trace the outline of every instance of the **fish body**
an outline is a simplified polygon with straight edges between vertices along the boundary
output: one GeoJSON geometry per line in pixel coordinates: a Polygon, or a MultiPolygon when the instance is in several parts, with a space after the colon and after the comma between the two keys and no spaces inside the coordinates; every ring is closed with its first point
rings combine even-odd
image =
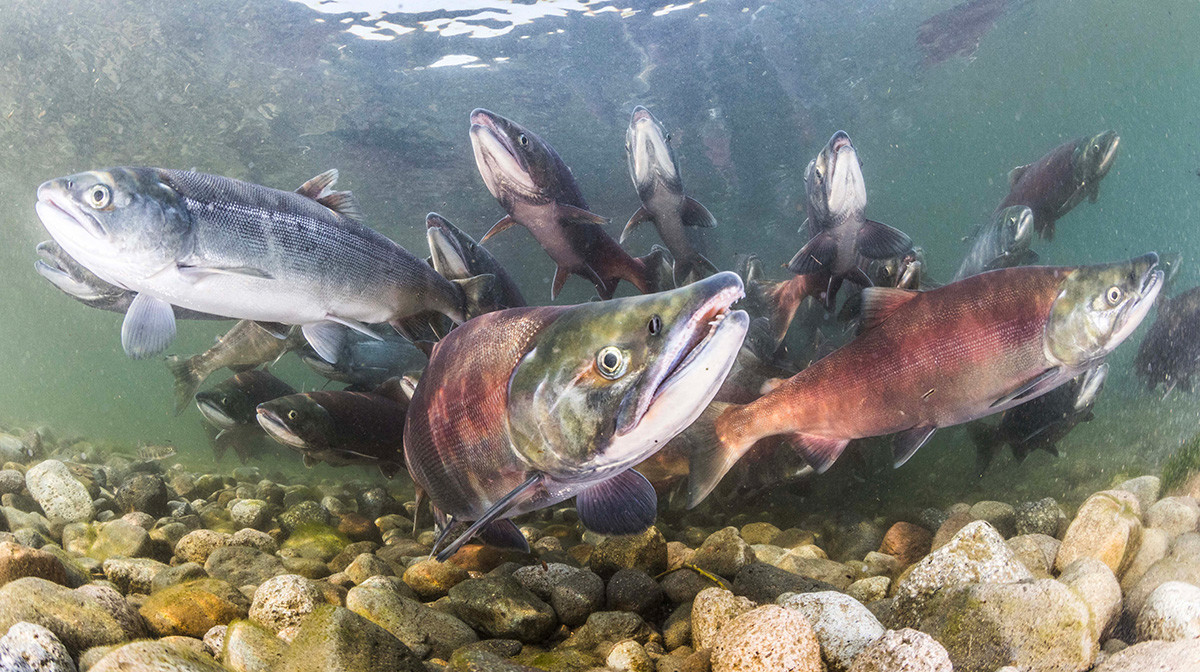
{"type": "Polygon", "coordinates": [[[423,368],[427,359],[426,355],[411,342],[386,325],[372,328],[378,335],[376,339],[354,332],[348,334],[337,357],[336,363],[329,363],[309,348],[303,348],[299,353],[300,359],[317,373],[325,378],[350,385],[361,391],[373,389],[391,378],[423,368]]]}
{"type": "Polygon", "coordinates": [[[265,437],[256,420],[256,409],[258,405],[276,398],[296,393],[290,385],[264,370],[252,370],[241,372],[195,395],[195,402],[210,431],[208,432],[215,458],[219,461],[231,447],[243,464],[265,443],[265,437]]]}
{"type": "Polygon", "coordinates": [[[402,442],[407,404],[379,394],[364,392],[336,391],[314,391],[285,396],[260,404],[257,409],[257,421],[272,439],[302,454],[307,467],[323,461],[333,466],[360,465],[376,465],[390,479],[404,468],[402,442]]]}
{"type": "Polygon", "coordinates": [[[829,277],[826,306],[832,310],[838,289],[844,280],[848,279],[862,286],[871,286],[871,281],[860,267],[860,259],[884,259],[903,255],[911,249],[912,243],[908,236],[895,228],[865,218],[866,190],[859,159],[847,133],[838,130],[806,169],[805,178],[807,196],[809,241],[798,251],[788,265],[789,270],[800,275],[827,273],[829,277]]]}
{"type": "Polygon", "coordinates": [[[1177,388],[1189,392],[1193,389],[1192,378],[1200,369],[1200,286],[1173,297],[1160,300],[1156,319],[1140,345],[1134,364],[1135,370],[1148,389],[1154,390],[1162,385],[1164,397],[1177,388]]]}
{"type": "Polygon", "coordinates": [[[1032,210],[1036,229],[1041,238],[1052,240],[1057,220],[1065,215],[1086,197],[1091,202],[1096,202],[1100,182],[1108,173],[1115,161],[1120,138],[1115,131],[1109,130],[1093,136],[1076,139],[1058,146],[1034,163],[1014,168],[1009,175],[1010,191],[997,207],[997,212],[1014,205],[1026,205],[1032,210]]]}
{"type": "Polygon", "coordinates": [[[441,275],[451,280],[466,280],[476,276],[489,275],[494,277],[491,289],[481,301],[480,313],[507,308],[522,307],[527,304],[520,291],[505,269],[485,248],[464,232],[439,214],[431,212],[426,216],[427,236],[433,268],[441,275]]]}
{"type": "Polygon", "coordinates": [[[977,471],[982,476],[996,453],[1005,445],[1009,445],[1017,462],[1022,462],[1030,453],[1041,449],[1058,457],[1056,444],[1064,438],[1078,425],[1093,419],[1093,409],[1107,374],[1109,366],[1105,363],[1073,379],[1069,382],[1045,394],[1003,412],[997,425],[991,428],[981,422],[971,423],[969,430],[977,449],[977,471]]]}
{"type": "Polygon", "coordinates": [[[742,294],[742,283],[733,273],[721,273],[679,289],[649,295],[563,307],[519,308],[485,314],[457,328],[436,345],[409,407],[404,439],[406,462],[417,487],[427,493],[437,510],[455,521],[475,521],[465,533],[439,553],[443,560],[476,532],[487,542],[528,548],[509,518],[574,497],[584,526],[606,534],[633,534],[653,524],[656,506],[652,486],[630,469],[654,453],[699,415],[727,375],[747,330],[747,314],[729,308],[742,294]]]}
{"type": "Polygon", "coordinates": [[[898,467],[937,430],[1003,411],[1047,392],[1103,362],[1108,353],[1132,333],[1153,304],[1162,285],[1163,273],[1155,268],[1158,256],[1152,253],[1126,262],[1080,267],[1022,267],[992,271],[925,292],[883,288],[866,288],[859,336],[781,384],[751,404],[726,408],[716,419],[711,450],[694,455],[692,504],[701,501],[731,465],[759,439],[786,434],[808,463],[819,472],[829,467],[851,439],[895,433],[893,453],[898,467]]]}
{"type": "Polygon", "coordinates": [[[642,222],[651,221],[674,259],[674,284],[680,287],[689,281],[689,275],[705,277],[718,271],[695,247],[685,227],[711,228],[716,225],[715,219],[703,205],[684,194],[680,172],[670,144],[670,135],[645,107],[637,106],[633,112],[626,136],[626,148],[631,178],[643,205],[628,221],[622,233],[620,242],[642,222]]]}
{"type": "MultiPolygon", "coordinates": [[[[40,257],[35,263],[35,270],[58,289],[87,306],[98,309],[123,314],[127,312],[137,292],[117,287],[103,280],[74,260],[52,239],[38,244],[36,250],[40,257]]],[[[173,306],[175,319],[200,319],[207,320],[230,319],[222,316],[204,313],[173,306]]]]}
{"type": "Polygon", "coordinates": [[[361,330],[363,324],[397,321],[422,312],[439,312],[460,323],[468,311],[465,292],[391,240],[358,222],[362,215],[350,193],[333,191],[337,171],[323,172],[293,193],[197,172],[129,166],[82,173],[45,182],[38,189],[37,212],[45,227],[68,254],[109,284],[136,292],[122,327],[122,345],[136,359],[160,353],[175,336],[173,306],[234,318],[301,326],[306,338],[324,357],[332,357],[347,327],[361,330]]]}
{"type": "Polygon", "coordinates": [[[470,136],[478,169],[489,191],[508,212],[483,238],[481,242],[516,224],[525,226],[557,265],[551,295],[554,299],[571,273],[591,280],[602,300],[611,298],[620,280],[627,280],[643,293],[655,291],[652,281],[654,276],[645,260],[632,257],[602,228],[609,221],[591,212],[571,172],[555,150],[543,140],[517,123],[483,109],[476,109],[471,114],[470,136]]]}
{"type": "Polygon", "coordinates": [[[189,403],[205,379],[214,372],[222,368],[240,369],[251,368],[276,361],[285,354],[304,345],[305,340],[300,328],[292,327],[282,337],[257,322],[243,319],[233,326],[227,333],[220,337],[215,345],[204,352],[187,358],[172,356],[167,357],[167,365],[175,379],[175,410],[177,414],[189,403]]]}
{"type": "Polygon", "coordinates": [[[953,279],[957,280],[986,271],[1036,263],[1038,256],[1029,248],[1035,233],[1035,220],[1033,212],[1027,205],[1013,205],[997,211],[988,223],[977,229],[972,237],[971,247],[953,279]]]}

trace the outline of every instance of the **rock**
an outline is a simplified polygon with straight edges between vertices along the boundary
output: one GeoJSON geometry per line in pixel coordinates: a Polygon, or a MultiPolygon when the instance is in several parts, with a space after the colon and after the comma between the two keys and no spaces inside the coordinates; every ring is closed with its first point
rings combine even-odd
{"type": "Polygon", "coordinates": [[[667,599],[674,604],[691,603],[699,592],[710,587],[729,587],[723,580],[719,582],[689,567],[683,567],[664,575],[660,581],[660,585],[667,599]]]}
{"type": "Polygon", "coordinates": [[[615,670],[631,672],[655,672],[656,668],[654,663],[641,645],[633,640],[626,640],[615,645],[606,658],[606,665],[615,670]]]}
{"type": "Polygon", "coordinates": [[[653,577],[667,570],[667,554],[666,541],[658,528],[653,526],[643,533],[635,535],[609,537],[600,542],[592,552],[588,560],[589,568],[602,578],[607,578],[620,569],[641,569],[653,577]]]}
{"type": "Polygon", "coordinates": [[[20,578],[29,577],[39,578],[63,585],[68,585],[67,574],[63,564],[58,558],[47,552],[34,549],[10,541],[0,541],[0,586],[20,578]]]}
{"type": "Polygon", "coordinates": [[[715,637],[712,647],[711,663],[713,672],[818,672],[822,669],[818,642],[807,622],[797,612],[774,605],[766,605],[740,615],[723,628],[715,637]]]}
{"type": "Polygon", "coordinates": [[[928,634],[915,630],[906,628],[899,630],[889,630],[880,638],[865,649],[853,662],[849,672],[953,672],[953,667],[949,655],[943,646],[928,634]]]}
{"type": "Polygon", "coordinates": [[[663,592],[658,583],[643,571],[632,569],[622,569],[615,573],[609,580],[607,587],[607,609],[611,611],[622,611],[633,612],[646,617],[661,606],[663,599],[663,592]]]}
{"type": "Polygon", "coordinates": [[[1054,563],[1061,543],[1053,537],[1042,534],[1035,533],[1018,535],[1008,539],[1006,543],[1016,556],[1030,571],[1036,578],[1050,578],[1054,563]]]}
{"type": "Polygon", "coordinates": [[[33,623],[21,622],[13,625],[4,636],[0,637],[0,669],[9,672],[19,672],[22,663],[31,672],[76,672],[76,666],[68,650],[51,631],[44,627],[33,623]]]}
{"type": "Polygon", "coordinates": [[[726,527],[708,536],[692,556],[691,564],[720,576],[733,577],[746,565],[756,561],[753,549],[742,539],[736,527],[726,527]]]}
{"type": "Polygon", "coordinates": [[[162,641],[138,641],[114,649],[89,668],[87,672],[228,672],[228,670],[207,655],[198,651],[162,641]]]}
{"type": "Polygon", "coordinates": [[[1171,581],[1180,581],[1200,587],[1200,562],[1185,560],[1168,555],[1152,565],[1136,583],[1124,593],[1123,613],[1131,624],[1135,621],[1150,594],[1162,584],[1171,581]]]}
{"type": "Polygon", "coordinates": [[[696,597],[692,606],[691,630],[693,646],[698,649],[714,647],[715,638],[722,628],[737,617],[750,611],[757,605],[747,598],[735,596],[732,592],[719,588],[709,588],[700,592],[696,597]]]}
{"type": "Polygon", "coordinates": [[[187,534],[179,540],[174,549],[174,556],[185,562],[192,562],[202,565],[207,561],[209,555],[217,548],[230,544],[231,535],[206,529],[198,529],[187,534]]]}
{"type": "MultiPolygon", "coordinates": [[[[754,552],[757,562],[773,565],[777,565],[779,561],[789,550],[777,546],[766,544],[754,544],[751,547],[754,552]]],[[[687,561],[690,562],[690,555],[687,561]]],[[[673,564],[672,566],[678,566],[673,564]]]]}
{"type": "Polygon", "coordinates": [[[1151,567],[1166,556],[1171,544],[1171,536],[1164,530],[1153,528],[1145,528],[1142,534],[1141,542],[1138,547],[1120,579],[1123,591],[1130,591],[1151,567]]]}
{"type": "Polygon", "coordinates": [[[447,669],[456,672],[541,672],[541,670],[512,662],[496,654],[486,650],[477,650],[469,647],[455,652],[450,661],[450,665],[447,669]]]}
{"type": "Polygon", "coordinates": [[[992,525],[1004,538],[1015,535],[1015,524],[1016,512],[1013,506],[1004,502],[984,500],[973,505],[968,512],[973,519],[985,521],[992,525]]]}
{"type": "Polygon", "coordinates": [[[241,528],[260,530],[270,521],[270,508],[268,503],[260,499],[243,499],[230,504],[230,516],[234,524],[241,528]]]}
{"type": "Polygon", "coordinates": [[[946,647],[956,670],[989,672],[1005,665],[1013,665],[1027,671],[1085,670],[1090,667],[1098,651],[1098,642],[1094,639],[1089,608],[1067,587],[1051,578],[1024,583],[990,584],[981,583],[960,585],[943,588],[933,597],[918,624],[918,629],[931,635],[946,647]]]}
{"type": "Polygon", "coordinates": [[[226,629],[221,647],[218,652],[220,661],[236,672],[271,672],[283,657],[288,645],[278,638],[270,631],[250,620],[240,620],[232,623],[226,629]]]}
{"type": "Polygon", "coordinates": [[[1124,649],[1112,655],[1096,666],[1092,672],[1193,672],[1200,668],[1200,640],[1192,640],[1168,642],[1153,641],[1137,644],[1124,649]]]}
{"type": "Polygon", "coordinates": [[[145,512],[156,518],[165,515],[167,510],[168,493],[166,487],[161,478],[153,474],[141,473],[136,473],[127,478],[116,491],[115,495],[117,504],[120,510],[127,513],[132,511],[145,512]]]}
{"type": "Polygon", "coordinates": [[[12,581],[0,588],[0,631],[6,631],[15,624],[23,621],[37,624],[51,630],[74,655],[94,646],[102,646],[120,643],[128,638],[128,633],[100,604],[81,593],[37,577],[27,577],[12,581]]]}
{"type": "Polygon", "coordinates": [[[394,576],[394,572],[389,564],[374,554],[364,553],[356,557],[344,571],[355,584],[362,584],[371,577],[380,576],[394,576]]]}
{"type": "Polygon", "coordinates": [[[298,625],[308,615],[325,602],[324,593],[315,582],[297,575],[286,574],[274,577],[261,584],[255,592],[249,612],[249,617],[276,633],[285,628],[298,625]]]}
{"type": "Polygon", "coordinates": [[[201,565],[193,562],[187,562],[176,566],[169,566],[155,574],[151,582],[151,593],[172,586],[203,578],[208,578],[208,574],[201,565]]]}
{"type": "Polygon", "coordinates": [[[821,655],[831,671],[840,672],[847,670],[857,655],[884,634],[885,630],[872,613],[857,600],[835,591],[801,594],[784,594],[777,599],[777,605],[800,612],[811,627],[820,645],[821,655]]]}
{"type": "Polygon", "coordinates": [[[1166,497],[1156,502],[1145,511],[1145,523],[1147,527],[1165,530],[1172,537],[1188,532],[1195,532],[1200,521],[1200,504],[1191,497],[1166,497]]]}
{"type": "Polygon", "coordinates": [[[1161,482],[1158,476],[1147,475],[1128,480],[1118,485],[1114,489],[1132,493],[1138,501],[1140,511],[1146,511],[1158,500],[1161,489],[1161,482]]]}
{"type": "Polygon", "coordinates": [[[68,467],[62,462],[55,460],[46,460],[28,469],[25,475],[25,482],[31,496],[41,507],[52,524],[59,525],[76,522],[86,522],[92,520],[95,513],[91,498],[86,487],[72,476],[68,467]]]}
{"type": "Polygon", "coordinates": [[[267,554],[275,554],[278,550],[278,544],[273,537],[266,533],[256,529],[245,528],[236,532],[229,538],[228,545],[233,546],[243,546],[255,548],[267,554]]]}
{"type": "Polygon", "coordinates": [[[1147,598],[1137,617],[1136,630],[1139,641],[1156,640],[1171,641],[1200,638],[1200,587],[1187,583],[1176,581],[1168,581],[1158,586],[1147,598]]]}
{"type": "Polygon", "coordinates": [[[640,617],[632,613],[603,611],[592,614],[584,625],[579,628],[562,644],[562,648],[571,648],[583,650],[592,650],[604,642],[613,643],[631,639],[643,645],[649,642],[653,632],[650,626],[640,617]]]}
{"type": "Polygon", "coordinates": [[[1073,562],[1063,571],[1058,580],[1072,590],[1076,595],[1088,608],[1092,616],[1092,636],[1097,642],[1106,639],[1121,613],[1122,596],[1119,583],[1108,566],[1094,558],[1080,558],[1073,562]]]}
{"type": "Polygon", "coordinates": [[[135,593],[149,594],[153,589],[153,580],[160,572],[169,569],[168,565],[148,558],[135,558],[115,557],[104,561],[102,566],[105,576],[124,594],[135,593]]]}
{"type": "Polygon", "coordinates": [[[733,582],[732,591],[735,595],[742,596],[760,604],[771,603],[784,593],[802,593],[835,590],[835,586],[825,582],[792,573],[760,562],[756,562],[745,566],[737,575],[733,582]]]}
{"type": "Polygon", "coordinates": [[[379,545],[374,542],[364,541],[366,542],[352,542],[345,546],[333,559],[329,561],[329,567],[334,572],[342,572],[360,555],[366,553],[373,553],[379,549],[379,545]]]}
{"type": "Polygon", "coordinates": [[[753,522],[745,525],[741,528],[740,533],[741,538],[748,544],[752,545],[761,544],[773,544],[774,540],[783,532],[773,524],[766,522],[753,522]]]}
{"type": "Polygon", "coordinates": [[[391,589],[365,586],[351,588],[346,598],[346,607],[382,627],[400,640],[419,658],[435,657],[448,660],[455,649],[478,641],[478,637],[471,627],[451,615],[429,607],[415,600],[404,598],[391,589]]]}
{"type": "Polygon", "coordinates": [[[19,494],[23,492],[25,488],[25,476],[21,472],[14,469],[0,469],[0,495],[9,494],[19,494]]]}
{"type": "Polygon", "coordinates": [[[558,624],[557,616],[552,608],[510,576],[490,576],[483,578],[459,583],[450,589],[448,607],[461,620],[477,630],[491,637],[514,639],[529,643],[539,642],[549,637],[558,624]]]}
{"type": "Polygon", "coordinates": [[[319,559],[324,562],[328,562],[341,553],[346,546],[350,544],[349,539],[334,528],[320,523],[308,523],[296,529],[291,533],[283,544],[282,548],[291,554],[300,557],[319,559]]]}
{"type": "Polygon", "coordinates": [[[901,625],[910,625],[916,622],[927,600],[939,589],[966,583],[1010,583],[1033,578],[1029,570],[1018,560],[999,534],[987,522],[977,521],[965,526],[945,544],[917,563],[907,575],[900,578],[896,587],[896,617],[901,625]]]}
{"type": "Polygon", "coordinates": [[[403,575],[404,582],[424,601],[432,601],[447,595],[452,587],[469,578],[466,570],[454,563],[442,562],[432,559],[427,559],[414,564],[406,569],[403,575]]]}
{"type": "Polygon", "coordinates": [[[870,603],[885,598],[891,585],[891,580],[885,576],[873,576],[856,581],[846,589],[846,595],[864,604],[870,603]]]}
{"type": "Polygon", "coordinates": [[[935,550],[939,549],[948,542],[962,529],[975,520],[965,511],[959,511],[949,515],[941,525],[935,532],[931,544],[931,549],[935,550]]]}
{"type": "Polygon", "coordinates": [[[258,586],[273,577],[286,572],[279,558],[252,547],[242,546],[223,546],[212,550],[204,564],[204,569],[208,575],[226,581],[235,586],[253,585],[258,586]]]}
{"type": "Polygon", "coordinates": [[[691,623],[692,603],[678,605],[662,625],[663,644],[665,648],[672,651],[682,646],[691,645],[691,623]]]}
{"type": "Polygon", "coordinates": [[[382,627],[347,609],[330,605],[322,605],[303,620],[297,633],[276,669],[292,672],[325,672],[331,670],[342,672],[375,672],[381,670],[392,672],[426,672],[420,660],[399,640],[382,627]]]}
{"type": "Polygon", "coordinates": [[[118,519],[98,524],[96,539],[87,552],[88,556],[102,562],[113,557],[145,557],[151,554],[153,543],[148,532],[138,524],[122,519],[118,519]]]}
{"type": "Polygon", "coordinates": [[[1055,564],[1056,571],[1061,571],[1075,559],[1085,556],[1095,557],[1105,563],[1119,576],[1136,552],[1142,532],[1140,503],[1134,495],[1124,490],[1109,490],[1094,494],[1083,503],[1066,531],[1055,564]]]}
{"type": "Polygon", "coordinates": [[[930,551],[933,535],[925,528],[915,524],[901,521],[894,524],[887,530],[879,547],[880,552],[896,557],[900,566],[905,567],[918,561],[930,551]]]}
{"type": "MultiPolygon", "coordinates": [[[[219,658],[222,650],[229,625],[217,625],[210,629],[202,638],[202,642],[204,651],[215,658],[219,658]]],[[[267,636],[273,636],[269,632],[267,636]]],[[[249,621],[238,621],[241,622],[251,622],[249,621]]]]}
{"type": "Polygon", "coordinates": [[[209,578],[167,588],[149,596],[142,605],[139,611],[152,633],[159,637],[179,635],[200,638],[215,625],[226,625],[237,618],[246,618],[250,601],[233,586],[221,580],[209,578]]]}
{"type": "Polygon", "coordinates": [[[1041,534],[1057,539],[1065,532],[1068,522],[1065,514],[1056,500],[1048,496],[1040,500],[1022,503],[1015,508],[1015,535],[1041,534]]]}
{"type": "Polygon", "coordinates": [[[575,627],[583,624],[591,614],[603,608],[605,597],[605,586],[603,580],[593,572],[558,563],[551,563],[545,566],[535,565],[520,568],[513,573],[513,577],[542,600],[549,602],[557,614],[560,621],[569,627],[575,627]]]}
{"type": "Polygon", "coordinates": [[[75,591],[79,596],[90,600],[98,605],[114,619],[126,634],[126,639],[148,638],[149,634],[144,620],[133,605],[123,597],[110,585],[99,583],[83,585],[75,591]]]}
{"type": "Polygon", "coordinates": [[[857,578],[854,571],[846,565],[829,559],[800,557],[793,555],[794,551],[781,558],[778,567],[789,572],[834,586],[837,590],[844,590],[857,578]]]}
{"type": "Polygon", "coordinates": [[[277,520],[286,535],[290,536],[300,528],[313,524],[327,526],[331,523],[331,519],[327,511],[316,502],[310,501],[302,501],[292,506],[278,516],[277,520]]]}

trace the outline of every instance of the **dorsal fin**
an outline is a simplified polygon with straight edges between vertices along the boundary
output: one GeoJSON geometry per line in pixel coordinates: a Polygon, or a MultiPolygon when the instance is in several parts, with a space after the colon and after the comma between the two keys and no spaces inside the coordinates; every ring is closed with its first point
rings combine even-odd
{"type": "Polygon", "coordinates": [[[357,201],[350,191],[335,191],[331,188],[336,183],[339,174],[337,169],[330,169],[310,179],[296,189],[296,193],[311,199],[339,214],[355,221],[363,221],[363,215],[357,201]]]}
{"type": "Polygon", "coordinates": [[[1008,175],[1010,189],[1016,184],[1024,173],[1032,164],[1028,164],[1016,167],[1011,170],[1008,175]]]}
{"type": "Polygon", "coordinates": [[[921,292],[914,290],[908,290],[889,287],[867,287],[862,290],[861,309],[861,315],[859,327],[859,334],[881,324],[898,308],[917,296],[921,292]]]}
{"type": "Polygon", "coordinates": [[[402,377],[396,376],[386,380],[376,387],[372,392],[375,395],[386,398],[397,403],[407,407],[410,402],[412,390],[405,383],[402,377]]]}

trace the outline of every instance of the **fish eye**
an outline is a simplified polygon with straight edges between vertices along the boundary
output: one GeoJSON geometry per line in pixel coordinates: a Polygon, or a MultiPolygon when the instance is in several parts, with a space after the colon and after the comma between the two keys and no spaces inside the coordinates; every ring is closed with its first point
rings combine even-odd
{"type": "Polygon", "coordinates": [[[627,367],[627,361],[624,353],[618,348],[614,346],[606,346],[597,353],[596,360],[596,365],[598,370],[603,377],[610,380],[614,380],[623,375],[627,367]]]}
{"type": "Polygon", "coordinates": [[[95,209],[102,209],[107,207],[111,202],[111,192],[109,188],[102,184],[96,184],[87,191],[86,202],[95,209]]]}
{"type": "Polygon", "coordinates": [[[670,142],[672,138],[672,135],[669,131],[665,136],[665,140],[666,142],[670,142]]]}
{"type": "Polygon", "coordinates": [[[662,321],[659,315],[655,314],[650,319],[648,325],[648,330],[650,335],[655,336],[661,332],[662,326],[662,321]]]}
{"type": "Polygon", "coordinates": [[[1117,286],[1111,286],[1106,293],[1106,298],[1110,306],[1115,306],[1119,304],[1124,294],[1123,290],[1117,286]]]}
{"type": "Polygon", "coordinates": [[[298,413],[297,411],[293,409],[288,411],[287,416],[290,420],[296,420],[298,417],[298,413]]]}
{"type": "Polygon", "coordinates": [[[524,147],[529,145],[529,141],[525,134],[519,134],[517,138],[519,144],[524,147]]]}

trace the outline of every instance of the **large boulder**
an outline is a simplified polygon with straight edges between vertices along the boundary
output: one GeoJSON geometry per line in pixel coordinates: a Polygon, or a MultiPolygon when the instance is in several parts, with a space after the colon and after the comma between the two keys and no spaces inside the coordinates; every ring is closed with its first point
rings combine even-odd
{"type": "Polygon", "coordinates": [[[379,588],[369,583],[351,589],[346,597],[346,607],[382,627],[400,640],[420,659],[435,657],[448,660],[454,650],[479,640],[474,630],[457,618],[400,595],[394,590],[382,586],[382,581],[379,588]]]}
{"type": "Polygon", "coordinates": [[[0,588],[0,631],[6,631],[13,625],[22,621],[38,624],[50,630],[75,655],[91,647],[121,643],[133,636],[103,606],[83,593],[40,578],[26,577],[11,582],[0,588]]]}
{"type": "Polygon", "coordinates": [[[1074,560],[1086,556],[1093,557],[1103,562],[1119,577],[1135,555],[1142,533],[1141,506],[1136,496],[1124,490],[1109,490],[1094,494],[1081,505],[1065,534],[1055,564],[1056,571],[1061,571],[1074,560]]]}
{"type": "Polygon", "coordinates": [[[333,670],[340,672],[426,672],[423,663],[402,642],[382,627],[347,609],[330,605],[322,605],[303,620],[297,633],[276,669],[291,672],[327,672],[333,670]]]}

